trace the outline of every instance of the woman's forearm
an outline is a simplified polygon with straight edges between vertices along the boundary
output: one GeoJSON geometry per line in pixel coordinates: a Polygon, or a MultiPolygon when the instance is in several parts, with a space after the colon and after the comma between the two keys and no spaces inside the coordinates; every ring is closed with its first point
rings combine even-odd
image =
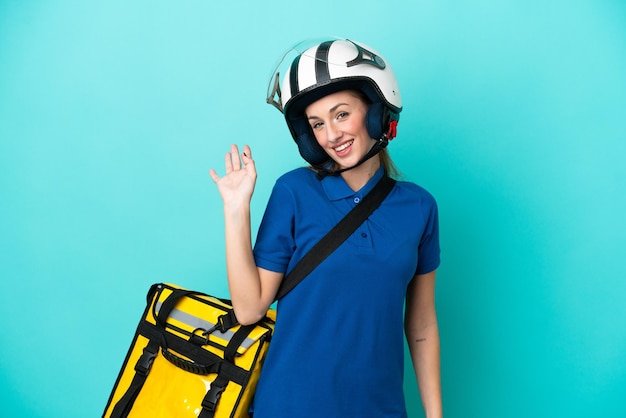
{"type": "Polygon", "coordinates": [[[435,303],[435,287],[436,271],[420,275],[416,275],[407,289],[407,299],[405,317],[405,332],[425,413],[427,418],[442,418],[442,398],[440,368],[440,343],[435,303]]]}
{"type": "Polygon", "coordinates": [[[442,418],[442,403],[440,369],[440,345],[437,322],[419,330],[407,330],[407,338],[421,398],[425,413],[427,418],[442,418]]]}
{"type": "Polygon", "coordinates": [[[226,264],[229,290],[235,313],[240,323],[244,324],[256,322],[264,316],[268,306],[264,301],[259,273],[254,260],[251,241],[250,210],[249,204],[243,204],[236,207],[224,205],[226,257],[226,264]]]}

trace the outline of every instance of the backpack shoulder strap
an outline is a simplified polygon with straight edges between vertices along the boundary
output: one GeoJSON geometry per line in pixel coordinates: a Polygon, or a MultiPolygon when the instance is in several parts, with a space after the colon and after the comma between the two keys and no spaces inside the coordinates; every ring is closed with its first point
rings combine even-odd
{"type": "Polygon", "coordinates": [[[357,205],[303,257],[282,281],[276,296],[276,300],[282,298],[298,284],[335,250],[343,242],[356,230],[383,201],[393,188],[396,182],[395,180],[385,175],[378,182],[370,192],[365,196],[361,202],[357,205]]]}

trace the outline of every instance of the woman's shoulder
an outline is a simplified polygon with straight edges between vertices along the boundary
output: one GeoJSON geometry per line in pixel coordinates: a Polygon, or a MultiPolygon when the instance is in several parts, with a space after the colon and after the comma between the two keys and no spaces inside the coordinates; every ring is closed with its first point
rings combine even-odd
{"type": "Polygon", "coordinates": [[[317,178],[315,172],[309,168],[305,167],[300,167],[285,173],[277,178],[273,187],[270,200],[280,202],[280,206],[287,206],[290,201],[292,207],[299,207],[312,202],[310,201],[320,194],[321,187],[320,182],[317,178]]]}
{"type": "Polygon", "coordinates": [[[300,167],[287,172],[277,178],[272,189],[272,195],[273,195],[280,199],[293,199],[298,200],[302,198],[308,196],[314,195],[313,191],[320,187],[320,182],[316,177],[316,173],[312,169],[305,167],[300,167]]]}
{"type": "Polygon", "coordinates": [[[396,184],[399,190],[404,194],[420,201],[436,205],[436,201],[434,197],[428,190],[421,186],[413,182],[409,181],[397,180],[396,184]]]}
{"type": "Polygon", "coordinates": [[[301,187],[307,184],[312,183],[317,180],[315,171],[308,167],[300,167],[287,172],[282,175],[276,180],[276,184],[289,187],[301,187]]]}

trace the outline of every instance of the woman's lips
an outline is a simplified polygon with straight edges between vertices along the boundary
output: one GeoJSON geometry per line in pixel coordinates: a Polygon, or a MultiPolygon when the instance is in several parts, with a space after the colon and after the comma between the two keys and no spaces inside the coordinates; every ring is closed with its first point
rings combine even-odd
{"type": "Polygon", "coordinates": [[[349,140],[335,147],[332,148],[339,157],[347,155],[350,152],[352,144],[353,144],[354,140],[349,140]]]}

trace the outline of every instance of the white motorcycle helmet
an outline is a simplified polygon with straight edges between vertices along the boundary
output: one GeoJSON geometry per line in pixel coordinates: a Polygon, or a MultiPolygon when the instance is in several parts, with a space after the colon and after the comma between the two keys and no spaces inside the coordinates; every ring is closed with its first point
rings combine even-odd
{"type": "Polygon", "coordinates": [[[364,44],[346,39],[332,39],[319,42],[311,41],[303,41],[287,51],[273,73],[268,89],[267,102],[275,106],[284,114],[287,124],[303,158],[314,167],[320,168],[326,166],[330,158],[317,142],[304,112],[308,105],[329,94],[348,89],[360,90],[371,101],[366,118],[367,129],[371,138],[378,141],[372,150],[359,164],[372,156],[386,146],[389,140],[395,136],[396,127],[402,107],[401,97],[396,77],[388,62],[374,49],[364,44]]]}

